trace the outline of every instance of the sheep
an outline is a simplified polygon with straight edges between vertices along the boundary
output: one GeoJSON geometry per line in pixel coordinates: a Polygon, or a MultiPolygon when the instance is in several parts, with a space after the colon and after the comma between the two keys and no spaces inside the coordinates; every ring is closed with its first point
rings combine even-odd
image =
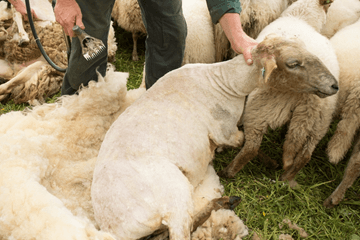
{"type": "MultiPolygon", "coordinates": [[[[184,17],[187,23],[187,35],[184,56],[182,64],[193,63],[211,63],[215,62],[215,47],[213,31],[213,26],[209,12],[207,7],[206,0],[182,0],[184,17]]],[[[146,35],[146,30],[141,17],[141,10],[138,4],[137,0],[116,0],[112,13],[113,18],[123,29],[132,33],[133,41],[133,45],[132,60],[136,61],[138,60],[137,45],[137,40],[139,36],[146,35]]]]}
{"type": "Polygon", "coordinates": [[[192,220],[195,214],[193,189],[198,187],[204,176],[218,146],[240,146],[243,141],[243,132],[238,130],[237,124],[242,114],[246,96],[259,85],[265,84],[273,72],[278,68],[285,72],[285,62],[308,57],[325,72],[324,93],[332,94],[331,86],[337,82],[316,57],[306,51],[300,43],[276,36],[265,39],[258,47],[252,50],[254,61],[252,66],[247,66],[242,54],[228,61],[210,64],[189,64],[168,73],[161,78],[145,93],[119,116],[109,129],[100,148],[94,171],[91,193],[95,219],[102,231],[110,232],[118,239],[136,239],[146,236],[159,229],[168,228],[170,239],[189,239],[192,220]],[[262,67],[266,70],[263,77],[262,67]]]}
{"type": "MultiPolygon", "coordinates": [[[[256,38],[262,29],[279,17],[282,12],[292,3],[292,1],[284,0],[240,0],[241,4],[242,10],[240,14],[240,18],[244,32],[252,38],[256,38]]],[[[221,61],[225,59],[233,58],[236,54],[230,47],[230,43],[227,38],[220,24],[216,24],[214,27],[215,47],[216,54],[215,61],[217,62],[221,61]]]]}
{"type": "Polygon", "coordinates": [[[119,26],[125,30],[132,33],[133,44],[132,61],[138,61],[139,59],[137,51],[137,39],[143,35],[146,35],[146,30],[142,20],[141,14],[141,10],[137,0],[116,0],[111,15],[114,20],[117,24],[119,26]]]}
{"type": "Polygon", "coordinates": [[[360,0],[337,0],[331,5],[328,11],[326,23],[320,32],[327,37],[330,38],[338,31],[343,28],[356,22],[360,17],[360,0]]]}
{"type": "MultiPolygon", "coordinates": [[[[19,37],[19,25],[14,22],[10,28],[6,29],[7,34],[7,38],[2,44],[4,55],[0,61],[0,76],[5,84],[0,85],[0,101],[4,101],[8,99],[14,99],[15,103],[29,102],[31,104],[44,102],[47,97],[59,92],[64,74],[53,69],[41,55],[31,31],[29,23],[25,23],[23,31],[29,35],[29,43],[25,46],[17,44],[26,40],[19,37]]],[[[52,10],[51,4],[46,0],[33,0],[31,6],[41,20],[35,21],[35,27],[41,43],[52,61],[61,68],[66,68],[67,62],[66,46],[62,28],[59,24],[55,22],[55,16],[52,10]]],[[[114,61],[117,47],[112,24],[109,31],[108,46],[109,61],[114,61]]]]}
{"type": "Polygon", "coordinates": [[[358,40],[360,36],[360,19],[357,22],[337,32],[330,40],[332,45],[336,52],[340,68],[340,72],[339,87],[340,87],[335,116],[340,118],[335,132],[328,143],[327,152],[331,163],[336,164],[344,158],[346,153],[350,148],[355,138],[354,148],[352,153],[342,181],[333,193],[324,201],[324,206],[328,207],[332,207],[338,204],[344,197],[346,191],[360,174],[359,147],[359,136],[355,137],[360,125],[360,103],[359,99],[360,89],[360,82],[359,80],[360,72],[357,66],[359,63],[360,45],[358,40]]]}
{"type": "MultiPolygon", "coordinates": [[[[126,80],[129,74],[116,72],[110,67],[104,80],[100,75],[98,83],[91,82],[88,87],[82,89],[78,95],[61,97],[59,102],[37,106],[30,110],[5,114],[0,117],[0,138],[1,142],[0,161],[0,224],[0,239],[50,239],[54,240],[63,239],[98,239],[115,240],[109,233],[98,230],[93,214],[90,198],[90,190],[93,170],[99,148],[106,132],[114,120],[133,102],[146,91],[143,83],[138,89],[126,91],[126,80]]],[[[197,208],[199,209],[198,224],[209,215],[213,229],[207,224],[200,228],[192,239],[199,239],[195,236],[210,233],[216,236],[227,231],[227,235],[237,234],[241,237],[247,235],[247,228],[238,217],[234,215],[233,211],[222,209],[234,208],[238,202],[238,198],[221,197],[224,190],[215,171],[212,166],[208,166],[206,174],[201,183],[194,192],[197,208]],[[229,225],[230,220],[235,223],[229,225]]]]}
{"type": "Polygon", "coordinates": [[[288,123],[288,128],[283,147],[283,168],[285,172],[281,175],[281,180],[288,180],[291,187],[296,186],[295,175],[311,158],[312,153],[318,143],[327,132],[335,109],[338,88],[339,68],[335,52],[327,38],[319,33],[326,18],[327,0],[298,0],[285,10],[279,18],[264,28],[256,40],[261,41],[265,36],[275,33],[302,41],[305,48],[316,57],[296,57],[300,52],[287,52],[295,57],[290,61],[282,63],[290,74],[280,69],[275,69],[269,79],[268,88],[258,88],[249,95],[242,121],[245,134],[245,144],[236,157],[229,165],[218,173],[222,177],[232,178],[239,171],[243,168],[245,164],[255,157],[258,153],[263,136],[267,131],[269,127],[274,129],[288,123]]]}

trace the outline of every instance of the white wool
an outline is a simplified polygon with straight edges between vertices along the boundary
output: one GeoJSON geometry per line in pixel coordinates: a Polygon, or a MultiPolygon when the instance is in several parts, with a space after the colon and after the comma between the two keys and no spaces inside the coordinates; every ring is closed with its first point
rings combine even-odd
{"type": "Polygon", "coordinates": [[[343,28],[356,22],[360,17],[360,0],[335,0],[331,5],[328,10],[327,16],[326,23],[320,32],[327,37],[330,38],[338,31],[343,28]]]}
{"type": "MultiPolygon", "coordinates": [[[[126,80],[129,74],[114,72],[110,70],[103,81],[100,75],[98,83],[92,82],[77,95],[62,97],[58,103],[40,105],[24,112],[11,112],[0,116],[0,160],[0,236],[11,239],[77,239],[113,239],[110,234],[98,231],[92,216],[92,209],[90,201],[90,188],[93,168],[102,139],[112,122],[124,109],[123,104],[127,102],[126,80]]],[[[137,89],[130,92],[145,92],[145,89],[137,89]]]]}
{"type": "Polygon", "coordinates": [[[206,0],[182,0],[183,8],[183,12],[187,25],[187,34],[185,47],[185,51],[183,60],[183,64],[192,63],[215,63],[215,52],[214,27],[212,23],[209,11],[207,7],[206,0]]]}

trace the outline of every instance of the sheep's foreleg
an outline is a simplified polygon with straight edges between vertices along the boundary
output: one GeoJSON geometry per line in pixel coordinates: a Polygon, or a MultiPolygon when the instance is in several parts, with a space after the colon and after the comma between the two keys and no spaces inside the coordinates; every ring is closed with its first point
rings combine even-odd
{"type": "Polygon", "coordinates": [[[19,37],[20,37],[18,45],[20,46],[24,43],[28,43],[30,41],[27,33],[24,28],[23,23],[23,19],[21,13],[17,12],[14,7],[12,7],[13,11],[13,19],[16,24],[18,28],[19,33],[19,37]]]}
{"type": "Polygon", "coordinates": [[[48,64],[44,61],[38,60],[27,67],[21,71],[16,76],[0,86],[0,101],[1,101],[6,98],[7,94],[9,94],[13,89],[15,87],[26,82],[27,81],[35,74],[39,71],[45,66],[48,64]]]}
{"type": "Polygon", "coordinates": [[[237,172],[238,172],[250,161],[257,156],[263,137],[265,130],[258,132],[254,129],[248,130],[245,127],[245,144],[244,146],[238,154],[226,168],[219,172],[218,173],[219,177],[229,178],[233,178],[237,172]],[[247,133],[250,132],[252,133],[247,133]]]}
{"type": "Polygon", "coordinates": [[[134,61],[138,61],[139,59],[137,49],[137,41],[139,37],[139,33],[135,32],[132,33],[133,45],[132,60],[134,61]]]}
{"type": "Polygon", "coordinates": [[[234,210],[236,206],[240,203],[241,199],[240,197],[235,196],[227,197],[229,196],[225,196],[223,197],[214,199],[199,213],[195,215],[192,230],[194,231],[205,222],[211,216],[211,212],[214,210],[216,211],[220,209],[229,209],[234,210]]]}
{"type": "Polygon", "coordinates": [[[360,125],[360,107],[359,89],[354,88],[351,92],[342,106],[341,120],[338,124],[335,132],[328,144],[327,151],[329,157],[329,161],[334,164],[336,164],[343,159],[346,153],[350,148],[355,135],[356,131],[360,125]]]}

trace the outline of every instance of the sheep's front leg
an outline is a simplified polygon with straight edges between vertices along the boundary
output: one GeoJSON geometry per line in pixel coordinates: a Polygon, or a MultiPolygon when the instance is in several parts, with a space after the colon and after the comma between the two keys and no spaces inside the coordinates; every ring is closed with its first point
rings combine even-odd
{"type": "Polygon", "coordinates": [[[19,36],[20,38],[18,44],[20,46],[24,43],[28,43],[30,41],[27,33],[24,29],[23,23],[23,19],[21,13],[17,12],[14,7],[12,7],[13,11],[13,19],[17,26],[19,32],[19,36]]]}
{"type": "Polygon", "coordinates": [[[350,187],[351,187],[354,182],[360,175],[360,143],[359,139],[358,139],[353,151],[352,155],[347,166],[345,170],[344,176],[342,181],[333,193],[324,201],[323,205],[328,208],[331,208],[340,203],[340,202],[344,197],[346,190],[350,187]]]}
{"type": "Polygon", "coordinates": [[[134,32],[132,33],[133,45],[132,60],[134,61],[138,61],[139,59],[137,49],[137,42],[139,37],[139,33],[138,32],[134,32]]]}
{"type": "Polygon", "coordinates": [[[210,216],[212,211],[214,210],[216,211],[220,209],[229,209],[234,210],[236,206],[240,203],[241,199],[240,197],[235,196],[227,197],[229,196],[225,196],[223,197],[214,199],[199,213],[195,215],[193,223],[193,226],[192,230],[194,231],[205,222],[210,216]]]}
{"type": "Polygon", "coordinates": [[[250,161],[255,157],[257,156],[263,137],[266,128],[262,130],[264,131],[258,131],[255,129],[248,129],[248,131],[245,127],[245,145],[237,155],[227,167],[218,173],[219,177],[229,178],[233,178],[236,174],[238,172],[250,161]]]}
{"type": "Polygon", "coordinates": [[[295,110],[290,123],[283,149],[283,168],[285,171],[281,177],[281,180],[289,180],[291,188],[297,185],[297,184],[294,180],[296,174],[310,161],[313,151],[320,140],[325,136],[331,121],[331,114],[325,114],[317,109],[305,105],[300,108],[295,110]],[[302,109],[307,108],[307,113],[306,115],[302,109]]]}

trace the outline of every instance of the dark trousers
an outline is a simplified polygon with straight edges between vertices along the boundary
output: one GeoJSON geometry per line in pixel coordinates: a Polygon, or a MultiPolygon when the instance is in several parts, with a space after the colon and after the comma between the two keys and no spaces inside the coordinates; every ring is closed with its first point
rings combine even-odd
{"type": "MultiPolygon", "coordinates": [[[[82,51],[78,37],[73,37],[71,44],[71,52],[68,67],[63,80],[61,95],[70,95],[76,92],[82,84],[86,86],[90,80],[97,80],[96,70],[103,76],[105,76],[108,56],[106,50],[102,51],[102,53],[92,60],[88,61],[83,57],[82,51]]],[[[107,49],[107,42],[111,19],[111,14],[114,3],[115,0],[77,0],[83,15],[82,20],[85,26],[85,32],[94,37],[102,40],[107,49]]]]}
{"type": "Polygon", "coordinates": [[[137,0],[141,8],[142,17],[147,33],[145,59],[145,81],[147,89],[151,87],[156,81],[168,72],[181,66],[183,59],[185,47],[185,41],[187,33],[187,29],[186,22],[183,15],[182,8],[182,0],[137,0]]]}

